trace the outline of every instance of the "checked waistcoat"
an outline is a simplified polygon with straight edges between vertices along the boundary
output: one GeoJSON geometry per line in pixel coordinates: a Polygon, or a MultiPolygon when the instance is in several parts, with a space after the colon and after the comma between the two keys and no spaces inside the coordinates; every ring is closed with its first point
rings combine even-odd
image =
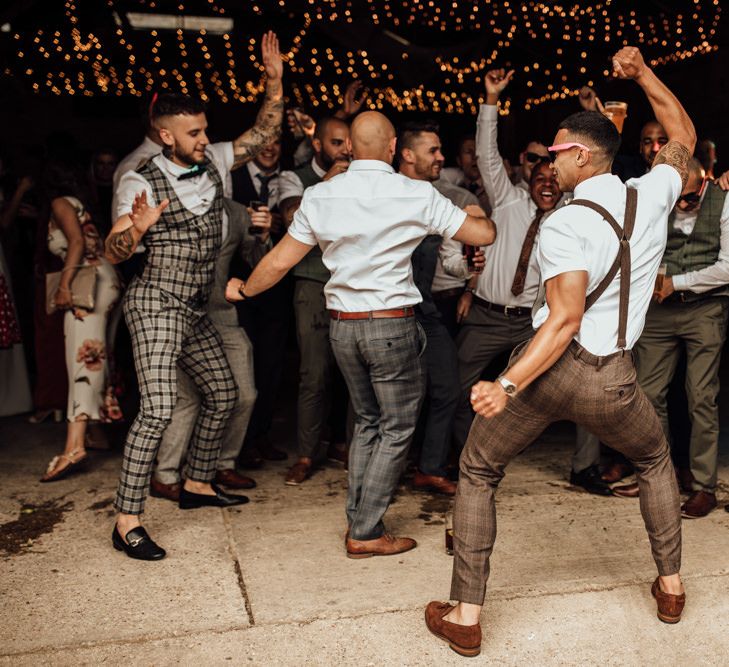
{"type": "Polygon", "coordinates": [[[216,194],[209,209],[201,215],[197,215],[188,210],[179,199],[168,179],[152,159],[137,170],[151,184],[157,203],[168,197],[170,203],[157,222],[145,233],[143,241],[146,251],[146,262],[141,278],[162,290],[170,293],[193,309],[201,309],[207,301],[211,291],[215,273],[215,261],[222,244],[223,192],[222,180],[218,171],[210,161],[206,162],[207,172],[215,185],[216,194]]]}

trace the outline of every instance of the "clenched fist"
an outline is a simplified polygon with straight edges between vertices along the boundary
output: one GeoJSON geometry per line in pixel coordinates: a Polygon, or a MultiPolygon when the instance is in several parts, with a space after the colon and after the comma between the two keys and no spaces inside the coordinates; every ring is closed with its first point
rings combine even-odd
{"type": "Polygon", "coordinates": [[[613,73],[616,77],[624,79],[639,79],[645,72],[648,68],[639,49],[635,47],[628,46],[621,49],[614,55],[612,60],[613,66],[613,73]]]}

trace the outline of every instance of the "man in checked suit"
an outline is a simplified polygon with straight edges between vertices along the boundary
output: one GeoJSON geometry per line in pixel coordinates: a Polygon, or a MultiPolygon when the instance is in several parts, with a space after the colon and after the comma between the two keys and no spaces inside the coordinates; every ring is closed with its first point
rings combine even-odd
{"type": "Polygon", "coordinates": [[[223,181],[228,171],[245,163],[279,135],[283,112],[281,77],[283,69],[276,36],[270,31],[262,39],[263,60],[267,77],[266,96],[255,126],[230,143],[209,144],[206,134],[207,123],[201,102],[185,96],[169,96],[163,104],[159,99],[150,114],[165,146],[162,153],[121,178],[117,194],[120,210],[126,212],[116,222],[106,243],[107,256],[115,263],[129,258],[142,238],[147,252],[143,274],[132,281],[124,300],[124,312],[131,335],[141,395],[140,410],[128,434],[115,506],[119,513],[112,537],[114,547],[139,560],[160,560],[167,553],[152,540],[140,523],[154,459],[176,402],[177,365],[194,381],[201,396],[201,409],[192,434],[179,502],[184,510],[206,505],[223,506],[244,503],[247,498],[228,494],[212,483],[226,425],[237,399],[237,388],[219,336],[205,312],[214,278],[216,259],[229,223],[223,212],[223,181]]]}

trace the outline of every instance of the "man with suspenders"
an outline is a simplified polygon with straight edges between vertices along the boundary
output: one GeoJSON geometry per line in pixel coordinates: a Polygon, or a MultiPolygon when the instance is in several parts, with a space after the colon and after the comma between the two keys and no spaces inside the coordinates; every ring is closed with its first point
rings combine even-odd
{"type": "Polygon", "coordinates": [[[507,464],[553,421],[566,419],[580,424],[629,458],[635,466],[640,488],[641,509],[658,574],[651,591],[657,602],[660,621],[678,623],[686,599],[679,574],[681,555],[681,519],[678,489],[665,436],[652,405],[637,384],[631,349],[640,336],[666,241],[667,219],[681,192],[696,139],[693,124],[677,99],[646,65],[637,47],[623,47],[612,60],[616,76],[634,79],[644,91],[669,138],[648,174],[624,185],[609,171],[621,139],[612,123],[598,112],[581,112],[563,120],[551,150],[560,189],[574,192],[575,202],[553,213],[542,225],[538,258],[547,301],[534,318],[535,336],[515,351],[507,369],[494,383],[480,381],[471,390],[471,402],[477,414],[460,460],[460,477],[454,510],[454,563],[450,598],[458,604],[431,602],[424,611],[428,629],[461,655],[478,655],[481,642],[480,615],[489,574],[489,561],[496,535],[495,492],[507,464]]]}

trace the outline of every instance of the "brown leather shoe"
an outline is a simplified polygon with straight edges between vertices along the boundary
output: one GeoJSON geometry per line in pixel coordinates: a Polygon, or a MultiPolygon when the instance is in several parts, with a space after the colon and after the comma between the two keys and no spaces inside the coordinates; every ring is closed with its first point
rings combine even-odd
{"type": "Polygon", "coordinates": [[[657,615],[660,620],[666,623],[674,624],[679,622],[685,603],[685,594],[675,595],[664,592],[660,587],[659,578],[657,577],[652,586],[651,591],[652,596],[656,599],[657,605],[657,615]]]}
{"type": "Polygon", "coordinates": [[[346,541],[347,558],[360,559],[375,556],[386,556],[399,554],[410,550],[416,547],[417,543],[414,539],[403,537],[397,538],[386,533],[379,538],[371,540],[356,540],[348,537],[346,541]]]}
{"type": "Polygon", "coordinates": [[[632,474],[634,469],[631,465],[624,462],[614,462],[604,470],[601,476],[604,482],[614,483],[619,481],[632,474]]]}
{"type": "Polygon", "coordinates": [[[299,485],[309,478],[311,469],[311,464],[306,463],[299,461],[290,468],[286,475],[285,480],[285,485],[299,485]]]}
{"type": "Polygon", "coordinates": [[[482,637],[480,624],[468,626],[459,625],[443,619],[454,607],[447,603],[432,601],[427,606],[425,610],[425,623],[432,634],[448,643],[450,648],[461,655],[468,657],[477,656],[480,652],[482,637]]]}
{"type": "Polygon", "coordinates": [[[637,482],[635,482],[630,484],[612,487],[612,493],[617,496],[627,498],[635,498],[639,497],[639,487],[637,482]]]}
{"type": "Polygon", "coordinates": [[[215,483],[221,485],[234,489],[252,489],[256,487],[256,482],[251,478],[240,474],[234,469],[218,470],[215,477],[215,483]]]}
{"type": "Polygon", "coordinates": [[[418,490],[435,492],[450,496],[456,495],[457,484],[445,477],[424,474],[416,470],[413,480],[412,485],[414,489],[418,490]]]}
{"type": "Polygon", "coordinates": [[[681,507],[681,513],[684,518],[701,518],[706,516],[717,507],[716,497],[714,493],[703,491],[696,491],[691,494],[689,498],[681,507]]]}
{"type": "Polygon", "coordinates": [[[179,498],[181,486],[181,483],[169,484],[164,484],[157,480],[156,477],[152,476],[150,488],[150,494],[154,497],[163,498],[175,502],[179,502],[179,498]]]}

